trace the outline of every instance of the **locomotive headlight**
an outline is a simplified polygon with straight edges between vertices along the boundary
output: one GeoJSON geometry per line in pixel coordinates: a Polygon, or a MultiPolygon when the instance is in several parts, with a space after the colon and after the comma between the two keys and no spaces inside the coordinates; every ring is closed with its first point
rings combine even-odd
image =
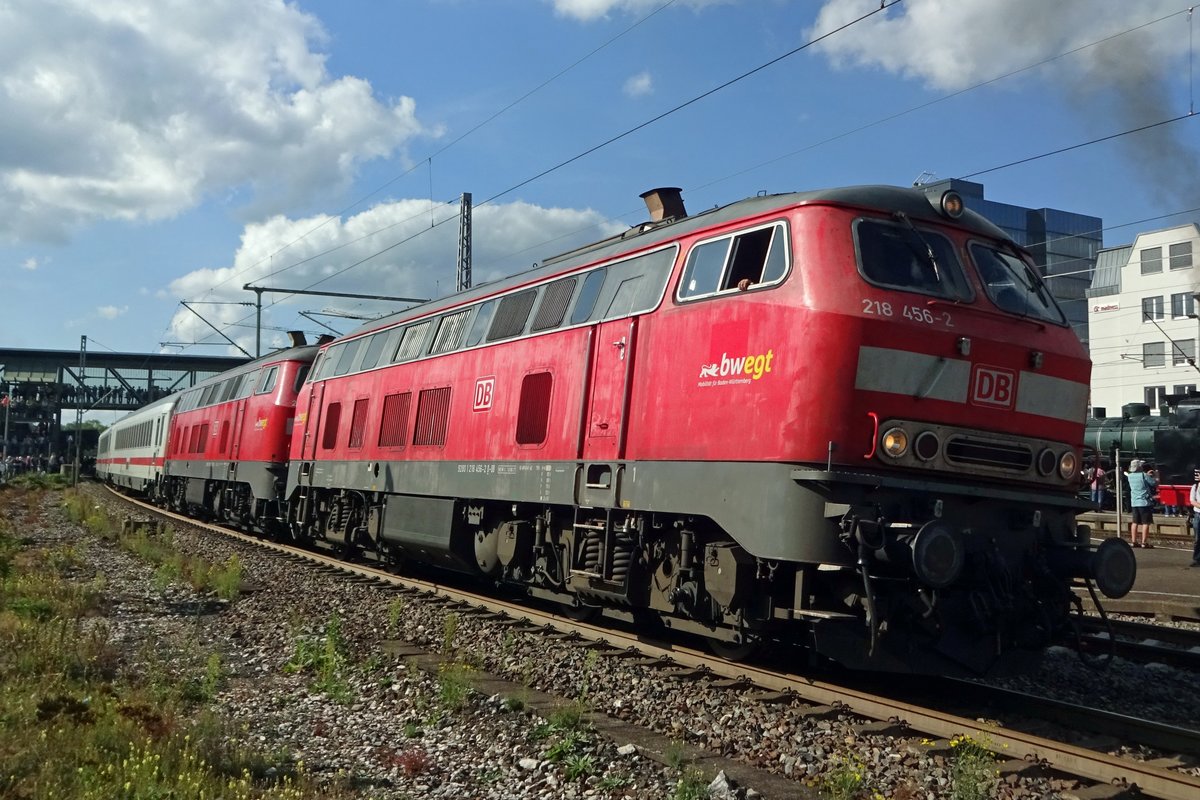
{"type": "Polygon", "coordinates": [[[940,200],[941,208],[944,214],[953,219],[957,219],[962,215],[964,207],[963,201],[960,195],[956,192],[951,190],[943,193],[940,200]]]}
{"type": "Polygon", "coordinates": [[[1077,469],[1077,461],[1075,455],[1072,451],[1067,451],[1060,457],[1058,465],[1058,473],[1063,480],[1069,480],[1075,476],[1077,469]]]}
{"type": "Polygon", "coordinates": [[[885,431],[882,437],[881,442],[883,452],[892,458],[899,458],[907,452],[908,448],[908,434],[901,428],[896,427],[885,431]]]}

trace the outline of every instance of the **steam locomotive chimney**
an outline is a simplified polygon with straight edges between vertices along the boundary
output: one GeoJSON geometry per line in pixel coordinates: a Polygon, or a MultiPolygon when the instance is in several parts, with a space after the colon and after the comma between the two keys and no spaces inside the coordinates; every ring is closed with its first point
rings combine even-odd
{"type": "Polygon", "coordinates": [[[298,347],[305,346],[307,342],[304,332],[296,330],[297,331],[288,331],[287,334],[289,338],[290,344],[293,347],[298,347]]]}
{"type": "Polygon", "coordinates": [[[676,187],[661,187],[644,192],[640,196],[644,201],[649,212],[651,222],[659,222],[669,219],[681,219],[688,216],[681,197],[681,189],[676,187]]]}

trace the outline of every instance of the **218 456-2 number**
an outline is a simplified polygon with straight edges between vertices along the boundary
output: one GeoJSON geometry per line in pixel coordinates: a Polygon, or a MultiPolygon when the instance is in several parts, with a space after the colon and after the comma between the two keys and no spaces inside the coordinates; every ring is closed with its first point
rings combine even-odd
{"type": "Polygon", "coordinates": [[[906,319],[923,324],[932,325],[940,323],[948,328],[954,327],[951,315],[947,312],[936,313],[930,309],[915,305],[907,305],[899,306],[899,313],[890,302],[877,300],[869,298],[862,298],[863,308],[863,313],[869,315],[892,317],[898,313],[906,319]]]}

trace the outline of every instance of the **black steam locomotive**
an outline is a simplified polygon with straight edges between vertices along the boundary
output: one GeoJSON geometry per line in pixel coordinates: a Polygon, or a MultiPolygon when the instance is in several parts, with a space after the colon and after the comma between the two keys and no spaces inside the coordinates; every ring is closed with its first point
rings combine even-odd
{"type": "Polygon", "coordinates": [[[1085,464],[1091,459],[1097,460],[1112,473],[1119,469],[1124,473],[1133,459],[1143,460],[1156,469],[1160,486],[1189,486],[1193,481],[1193,472],[1200,464],[1200,392],[1169,396],[1159,415],[1152,415],[1150,406],[1139,403],[1123,405],[1120,417],[1105,417],[1099,408],[1100,415],[1088,420],[1085,431],[1085,464]]]}

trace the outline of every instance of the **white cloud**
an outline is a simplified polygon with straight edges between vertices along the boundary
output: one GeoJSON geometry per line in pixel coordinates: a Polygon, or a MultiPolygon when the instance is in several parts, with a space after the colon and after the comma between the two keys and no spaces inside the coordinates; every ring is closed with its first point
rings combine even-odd
{"type": "MultiPolygon", "coordinates": [[[[231,267],[196,270],[171,282],[168,295],[185,300],[228,301],[230,305],[205,305],[201,313],[249,352],[254,352],[254,309],[234,304],[254,301],[254,293],[241,289],[244,284],[419,298],[441,297],[453,292],[456,280],[457,206],[434,208],[434,221],[443,223],[431,229],[429,201],[412,199],[384,203],[349,218],[326,221],[324,217],[292,219],[281,216],[247,226],[231,267]],[[381,253],[390,246],[403,241],[401,245],[381,253]],[[225,328],[236,323],[245,327],[225,328]]],[[[483,206],[473,210],[473,284],[478,285],[527,268],[534,261],[627,229],[590,210],[547,208],[516,202],[483,206]]],[[[263,293],[263,327],[278,325],[316,330],[315,324],[297,315],[298,311],[341,310],[365,315],[396,311],[405,306],[392,303],[263,293]]],[[[182,307],[171,320],[170,340],[184,342],[216,339],[210,327],[182,307]]],[[[263,349],[284,343],[281,334],[263,331],[263,349]]],[[[358,322],[321,318],[344,332],[355,328],[358,322]]]]}
{"type": "Polygon", "coordinates": [[[0,132],[0,238],[62,240],[77,226],[99,219],[145,220],[167,218],[194,206],[207,195],[250,188],[258,205],[282,208],[319,190],[324,197],[346,182],[363,161],[391,155],[422,130],[411,98],[379,100],[366,80],[328,75],[324,55],[315,49],[325,36],[316,19],[283,0],[56,0],[10,0],[0,8],[0,103],[5,110],[0,132]]]}
{"type": "MultiPolygon", "coordinates": [[[[1044,0],[909,0],[825,39],[816,46],[839,67],[879,69],[921,81],[938,92],[958,91],[1046,61],[1039,68],[993,85],[996,92],[1036,77],[1043,81],[1044,103],[1064,102],[1095,132],[1109,134],[1162,122],[1187,112],[1170,80],[1188,70],[1187,10],[1171,0],[1061,0],[1055,3],[1044,0]]],[[[1117,140],[1117,145],[1159,194],[1191,206],[1200,180],[1200,157],[1184,123],[1117,140]]],[[[826,0],[807,38],[831,31],[879,7],[877,0],[826,0]]],[[[1036,124],[1038,108],[1030,108],[1030,124],[1036,124]]]]}
{"type": "MultiPolygon", "coordinates": [[[[663,0],[551,0],[556,12],[562,16],[570,17],[586,22],[602,18],[608,15],[610,11],[621,11],[633,14],[645,14],[663,5],[663,0]]],[[[675,5],[700,9],[708,6],[740,2],[740,0],[681,0],[675,5]]]]}
{"type": "Polygon", "coordinates": [[[628,78],[622,87],[625,94],[631,97],[641,97],[652,93],[654,89],[652,76],[648,72],[644,71],[628,78]]]}
{"type": "Polygon", "coordinates": [[[22,269],[30,271],[36,271],[40,265],[38,259],[33,257],[28,258],[20,265],[22,269]]]}
{"type": "MultiPolygon", "coordinates": [[[[1135,4],[1122,0],[1103,0],[1047,2],[1043,0],[1008,0],[1000,4],[989,0],[908,0],[824,40],[815,46],[841,66],[877,67],[920,80],[939,90],[958,90],[1129,29],[1181,9],[1173,0],[1144,0],[1135,4]]],[[[806,38],[815,38],[879,8],[878,0],[826,0],[806,38]]],[[[1081,53],[1078,60],[1065,60],[1086,72],[1107,49],[1142,41],[1136,34],[1081,53]]],[[[1187,45],[1185,35],[1176,38],[1180,47],[1187,45]]]]}
{"type": "Polygon", "coordinates": [[[128,305],[120,307],[109,305],[97,307],[96,312],[101,318],[112,320],[126,313],[129,309],[128,305]]]}

